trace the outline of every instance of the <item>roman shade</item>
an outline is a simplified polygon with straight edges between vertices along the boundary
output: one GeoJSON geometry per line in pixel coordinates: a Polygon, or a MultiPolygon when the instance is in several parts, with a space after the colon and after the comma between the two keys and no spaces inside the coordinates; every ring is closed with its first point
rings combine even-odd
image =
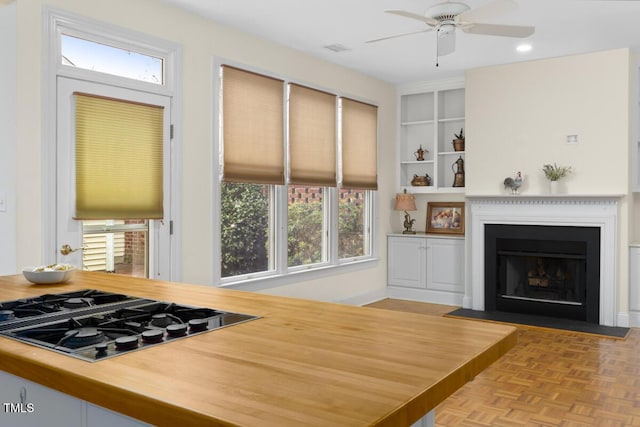
{"type": "Polygon", "coordinates": [[[295,84],[289,84],[289,184],[332,186],[337,186],[336,147],[336,95],[295,84]]]}
{"type": "Polygon", "coordinates": [[[223,167],[222,179],[225,181],[284,185],[284,106],[284,81],[247,71],[238,69],[227,65],[222,66],[222,145],[223,167]]]}
{"type": "Polygon", "coordinates": [[[342,115],[341,120],[342,147],[342,177],[341,188],[354,188],[370,190],[377,190],[377,107],[372,105],[346,98],[341,98],[342,115]]]}
{"type": "Polygon", "coordinates": [[[74,96],[75,112],[75,130],[76,204],[75,219],[163,219],[163,123],[164,107],[75,92],[74,96]]]}

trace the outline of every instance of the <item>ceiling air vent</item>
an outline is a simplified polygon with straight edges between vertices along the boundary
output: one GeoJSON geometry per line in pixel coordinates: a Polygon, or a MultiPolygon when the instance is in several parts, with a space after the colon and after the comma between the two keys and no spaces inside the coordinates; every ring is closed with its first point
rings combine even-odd
{"type": "Polygon", "coordinates": [[[332,44],[330,45],[324,46],[324,48],[332,51],[338,53],[351,50],[351,49],[343,45],[339,44],[332,44]]]}

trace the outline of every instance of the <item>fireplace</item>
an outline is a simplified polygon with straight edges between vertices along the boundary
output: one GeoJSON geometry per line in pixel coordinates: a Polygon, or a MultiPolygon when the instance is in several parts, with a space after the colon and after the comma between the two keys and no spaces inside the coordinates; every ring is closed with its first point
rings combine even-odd
{"type": "Polygon", "coordinates": [[[594,227],[487,224],[485,224],[485,311],[501,311],[540,315],[599,323],[600,271],[600,228],[594,227]]]}
{"type": "MultiPolygon", "coordinates": [[[[599,293],[589,292],[588,283],[584,285],[586,290],[585,309],[589,312],[597,307],[599,314],[586,314],[588,319],[597,323],[604,326],[625,326],[624,315],[617,312],[618,287],[617,268],[617,227],[618,203],[621,196],[613,195],[577,195],[495,196],[467,195],[468,210],[467,223],[469,230],[467,234],[470,269],[467,276],[468,282],[463,299],[463,307],[479,311],[490,310],[493,303],[486,294],[486,289],[485,228],[495,225],[514,226],[537,226],[539,231],[549,226],[552,232],[549,240],[557,242],[540,250],[543,254],[553,254],[558,241],[576,241],[573,237],[556,238],[556,233],[565,227],[582,229],[591,228],[599,231],[599,243],[588,244],[588,246],[599,246],[599,261],[589,263],[591,268],[598,268],[585,275],[587,279],[598,278],[599,286],[599,293]],[[597,299],[597,304],[590,302],[597,299]]],[[[540,289],[538,295],[529,299],[544,299],[548,296],[540,289]]],[[[570,283],[564,283],[576,294],[583,292],[570,283]]],[[[513,264],[509,269],[525,268],[511,260],[506,259],[513,264]]],[[[565,269],[582,269],[569,262],[565,269]]],[[[560,267],[552,265],[543,266],[547,269],[556,269],[556,276],[560,267]]],[[[538,283],[538,287],[543,287],[546,283],[543,276],[538,283]]],[[[576,302],[570,296],[565,305],[570,305],[576,302]]],[[[521,249],[516,247],[505,250],[516,252],[521,249]]],[[[515,292],[514,297],[520,297],[513,286],[510,290],[515,292]]],[[[530,286],[535,286],[536,279],[534,276],[530,286]]],[[[548,257],[542,256],[544,262],[548,257]]],[[[511,275],[517,274],[509,270],[511,275]]],[[[527,270],[527,285],[529,283],[527,270]]]]}

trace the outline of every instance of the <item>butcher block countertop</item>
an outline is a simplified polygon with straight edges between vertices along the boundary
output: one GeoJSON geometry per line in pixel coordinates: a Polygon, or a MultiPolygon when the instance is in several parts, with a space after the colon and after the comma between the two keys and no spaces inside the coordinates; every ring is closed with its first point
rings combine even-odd
{"type": "Polygon", "coordinates": [[[0,336],[0,369],[76,397],[152,424],[178,426],[202,425],[215,426],[409,426],[516,345],[516,329],[510,326],[275,296],[195,285],[150,280],[102,273],[76,272],[71,282],[54,285],[32,285],[20,275],[0,277],[0,301],[82,289],[96,289],[159,300],[257,315],[258,319],[92,363],[0,336]]]}

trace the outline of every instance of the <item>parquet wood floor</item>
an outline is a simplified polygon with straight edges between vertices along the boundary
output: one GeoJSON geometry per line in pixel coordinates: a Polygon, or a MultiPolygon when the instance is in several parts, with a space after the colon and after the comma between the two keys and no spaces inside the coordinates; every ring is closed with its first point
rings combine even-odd
{"type": "MultiPolygon", "coordinates": [[[[435,421],[437,427],[475,427],[564,426],[568,427],[587,426],[617,427],[622,426],[640,426],[640,329],[634,327],[625,340],[605,338],[575,333],[519,326],[518,344],[503,357],[459,390],[437,407],[435,421]]],[[[451,312],[452,307],[395,300],[384,300],[370,305],[374,307],[423,313],[427,315],[443,315],[446,309],[451,312]]]]}

